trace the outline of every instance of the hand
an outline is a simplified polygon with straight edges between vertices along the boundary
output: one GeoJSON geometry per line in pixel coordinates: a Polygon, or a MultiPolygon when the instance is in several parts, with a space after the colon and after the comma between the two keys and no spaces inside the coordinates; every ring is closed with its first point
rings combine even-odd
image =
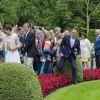
{"type": "Polygon", "coordinates": [[[2,48],[0,48],[0,51],[2,51],[2,48]]]}
{"type": "Polygon", "coordinates": [[[81,55],[77,55],[78,58],[81,58],[81,55]]]}
{"type": "Polygon", "coordinates": [[[17,49],[18,48],[10,48],[10,51],[13,51],[17,49]]]}
{"type": "Polygon", "coordinates": [[[92,49],[92,51],[95,51],[95,49],[92,49]]]}
{"type": "Polygon", "coordinates": [[[60,55],[58,54],[55,56],[60,57],[60,55]]]}
{"type": "Polygon", "coordinates": [[[57,49],[56,45],[54,48],[55,49],[57,49]]]}
{"type": "Polygon", "coordinates": [[[61,57],[64,56],[61,52],[60,55],[61,57]]]}

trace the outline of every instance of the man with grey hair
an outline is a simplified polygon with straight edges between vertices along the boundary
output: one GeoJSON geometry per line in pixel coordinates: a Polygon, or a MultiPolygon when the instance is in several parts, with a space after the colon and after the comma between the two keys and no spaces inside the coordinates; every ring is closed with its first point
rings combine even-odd
{"type": "Polygon", "coordinates": [[[100,66],[100,29],[99,29],[95,31],[96,39],[94,46],[95,51],[96,63],[96,67],[99,68],[100,66]]]}

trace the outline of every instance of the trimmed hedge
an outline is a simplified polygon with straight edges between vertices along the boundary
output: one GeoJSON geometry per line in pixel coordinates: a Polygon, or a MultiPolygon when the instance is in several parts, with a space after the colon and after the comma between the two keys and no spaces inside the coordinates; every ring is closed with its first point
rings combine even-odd
{"type": "Polygon", "coordinates": [[[0,100],[43,100],[42,92],[41,89],[38,79],[37,75],[29,68],[26,66],[21,64],[11,63],[2,63],[4,64],[0,64],[0,100]]]}

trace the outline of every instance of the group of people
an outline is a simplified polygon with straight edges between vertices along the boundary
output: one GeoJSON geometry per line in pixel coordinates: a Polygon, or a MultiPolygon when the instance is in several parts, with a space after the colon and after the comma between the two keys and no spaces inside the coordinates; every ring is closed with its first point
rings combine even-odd
{"type": "MultiPolygon", "coordinates": [[[[52,72],[53,69],[56,65],[58,69],[61,69],[64,65],[65,61],[67,60],[71,63],[72,71],[72,81],[74,85],[76,82],[76,61],[75,63],[76,56],[80,58],[81,59],[81,63],[84,69],[89,69],[89,63],[88,63],[91,57],[91,52],[93,57],[93,54],[96,60],[96,66],[97,68],[100,67],[100,30],[96,30],[95,34],[96,36],[96,40],[94,44],[95,45],[91,45],[90,41],[88,40],[87,35],[86,33],[82,33],[80,38],[81,39],[77,38],[78,31],[74,28],[68,31],[63,31],[65,32],[61,33],[61,29],[60,27],[56,27],[55,30],[47,30],[43,28],[45,27],[34,27],[30,24],[29,23],[25,23],[22,27],[18,27],[17,24],[14,28],[10,25],[8,25],[0,26],[0,56],[1,60],[3,57],[5,62],[10,62],[23,63],[25,64],[32,69],[33,69],[39,74],[47,73],[52,72]]],[[[93,59],[91,61],[92,66],[93,60],[93,59]]]]}

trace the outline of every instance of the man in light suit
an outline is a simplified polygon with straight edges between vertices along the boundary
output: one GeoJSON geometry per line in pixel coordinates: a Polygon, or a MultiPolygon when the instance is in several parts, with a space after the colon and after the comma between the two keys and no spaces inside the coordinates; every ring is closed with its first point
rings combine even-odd
{"type": "Polygon", "coordinates": [[[35,56],[38,54],[38,51],[35,45],[35,33],[31,31],[31,27],[29,23],[25,23],[23,26],[25,32],[24,41],[25,39],[24,43],[24,47],[23,52],[24,52],[26,57],[25,56],[24,62],[25,64],[33,69],[33,64],[34,60],[33,62],[35,56]]]}
{"type": "Polygon", "coordinates": [[[96,30],[95,34],[96,36],[96,40],[94,45],[95,53],[96,63],[96,67],[99,68],[100,68],[100,30],[96,30]]]}
{"type": "Polygon", "coordinates": [[[61,43],[60,48],[60,52],[61,60],[57,62],[57,64],[58,68],[62,68],[63,67],[66,60],[69,60],[70,64],[71,62],[72,72],[72,83],[75,84],[76,84],[76,62],[75,61],[76,57],[74,53],[74,50],[77,49],[78,54],[80,57],[80,43],[79,39],[76,38],[77,34],[77,30],[73,29],[71,32],[71,35],[65,35],[61,43]]]}

